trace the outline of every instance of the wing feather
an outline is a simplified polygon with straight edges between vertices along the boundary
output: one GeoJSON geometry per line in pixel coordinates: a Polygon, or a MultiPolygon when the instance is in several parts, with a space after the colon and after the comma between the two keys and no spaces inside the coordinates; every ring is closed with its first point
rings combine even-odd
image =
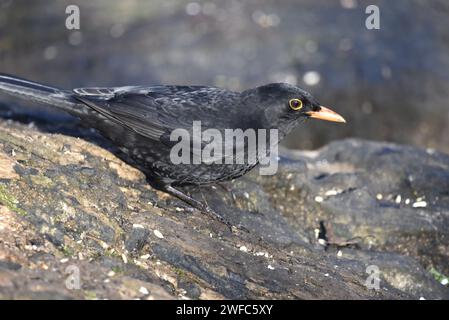
{"type": "Polygon", "coordinates": [[[223,113],[233,112],[234,108],[230,108],[238,101],[239,93],[212,87],[196,86],[155,86],[151,87],[128,87],[106,88],[82,88],[74,89],[77,99],[83,102],[104,116],[148,138],[170,144],[169,136],[172,131],[179,128],[192,132],[193,121],[201,121],[202,129],[213,128],[217,129],[232,128],[232,123],[227,123],[226,119],[232,119],[232,117],[223,117],[223,113]]]}

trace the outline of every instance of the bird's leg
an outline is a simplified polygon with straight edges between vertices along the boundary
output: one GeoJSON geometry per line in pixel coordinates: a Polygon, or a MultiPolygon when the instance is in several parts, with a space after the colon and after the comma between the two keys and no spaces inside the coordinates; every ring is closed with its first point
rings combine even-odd
{"type": "Polygon", "coordinates": [[[210,207],[208,204],[207,200],[204,195],[202,190],[201,185],[198,185],[199,190],[203,201],[203,203],[207,208],[211,208],[210,207]]]}
{"type": "Polygon", "coordinates": [[[232,230],[232,225],[226,220],[221,216],[211,209],[208,205],[201,202],[191,197],[179,190],[175,188],[170,185],[164,186],[164,190],[169,193],[183,201],[187,203],[193,207],[201,211],[201,212],[209,215],[216,220],[217,220],[223,223],[227,226],[232,230]]]}

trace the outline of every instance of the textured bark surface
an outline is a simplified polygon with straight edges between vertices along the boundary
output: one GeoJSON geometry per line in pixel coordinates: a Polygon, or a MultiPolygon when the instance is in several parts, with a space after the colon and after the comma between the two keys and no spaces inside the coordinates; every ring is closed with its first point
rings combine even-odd
{"type": "Polygon", "coordinates": [[[151,188],[142,173],[124,163],[107,149],[81,139],[55,133],[49,133],[11,121],[0,121],[0,298],[97,298],[210,299],[214,298],[357,299],[449,298],[449,289],[436,281],[429,270],[433,268],[444,274],[449,274],[449,210],[449,157],[443,154],[402,146],[353,140],[335,142],[316,152],[285,152],[276,176],[259,176],[257,171],[225,185],[187,189],[196,199],[203,199],[234,224],[242,224],[249,232],[236,229],[231,233],[227,228],[174,198],[151,188]],[[365,285],[368,275],[366,267],[376,265],[380,272],[380,290],[368,289],[365,285]],[[79,271],[80,289],[73,289],[73,276],[79,271]]]}

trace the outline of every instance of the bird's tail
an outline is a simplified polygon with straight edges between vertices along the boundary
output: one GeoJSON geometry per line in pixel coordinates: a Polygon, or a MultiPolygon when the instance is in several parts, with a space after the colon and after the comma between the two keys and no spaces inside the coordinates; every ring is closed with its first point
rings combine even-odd
{"type": "Polygon", "coordinates": [[[50,105],[66,111],[73,114],[74,112],[76,115],[76,110],[79,109],[80,102],[75,99],[70,91],[66,91],[23,79],[17,77],[4,74],[0,74],[0,93],[3,92],[10,95],[18,97],[31,101],[38,102],[50,105]]]}

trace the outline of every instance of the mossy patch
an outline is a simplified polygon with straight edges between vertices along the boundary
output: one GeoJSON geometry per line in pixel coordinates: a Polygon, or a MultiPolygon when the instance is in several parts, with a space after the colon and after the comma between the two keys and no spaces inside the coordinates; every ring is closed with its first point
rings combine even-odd
{"type": "Polygon", "coordinates": [[[97,300],[97,296],[95,292],[91,291],[85,291],[85,299],[88,300],[97,300]]]}
{"type": "Polygon", "coordinates": [[[61,249],[62,252],[65,256],[70,257],[74,256],[75,254],[75,250],[67,245],[64,245],[61,249]]]}
{"type": "Polygon", "coordinates": [[[439,271],[432,267],[429,271],[430,273],[434,278],[435,279],[443,285],[448,285],[449,283],[449,277],[448,277],[441,273],[439,271]]]}
{"type": "Polygon", "coordinates": [[[18,200],[13,197],[13,196],[9,194],[8,190],[2,185],[0,185],[0,203],[4,205],[10,209],[12,211],[21,215],[27,215],[26,211],[18,207],[18,200]]]}

